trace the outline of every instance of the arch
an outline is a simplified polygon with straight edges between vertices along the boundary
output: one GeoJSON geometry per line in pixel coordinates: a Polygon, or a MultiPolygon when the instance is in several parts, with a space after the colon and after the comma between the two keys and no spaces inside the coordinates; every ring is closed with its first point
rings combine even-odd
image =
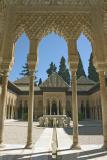
{"type": "Polygon", "coordinates": [[[78,36],[77,39],[79,37],[81,33],[83,33],[91,43],[93,46],[94,44],[94,38],[95,40],[94,36],[94,32],[85,25],[84,25],[82,26],[81,26],[77,32],[78,32],[78,36]]]}
{"type": "Polygon", "coordinates": [[[57,115],[57,101],[53,100],[52,103],[52,113],[51,111],[52,115],[57,115]]]}
{"type": "Polygon", "coordinates": [[[77,40],[80,36],[82,32],[83,33],[89,41],[91,43],[93,56],[95,58],[93,60],[95,61],[97,56],[96,47],[96,43],[95,45],[96,41],[95,38],[96,40],[95,36],[96,38],[95,34],[95,30],[94,32],[95,28],[92,26],[91,25],[93,24],[89,23],[91,24],[83,24],[79,25],[78,29],[74,32],[76,32],[75,38],[76,37],[77,40]]]}
{"type": "Polygon", "coordinates": [[[27,59],[28,54],[29,50],[29,43],[30,45],[29,39],[25,32],[18,38],[16,43],[14,52],[13,56],[15,60],[13,64],[10,76],[11,79],[16,80],[15,79],[15,76],[14,78],[14,79],[13,79],[12,74],[14,74],[16,71],[17,69],[18,74],[21,73],[22,69],[22,66],[24,66],[27,59]],[[19,54],[22,55],[18,52],[21,51],[23,54],[22,58],[19,58],[19,54]],[[20,47],[20,51],[19,49],[20,47]],[[17,62],[16,60],[17,58],[17,62]]]}

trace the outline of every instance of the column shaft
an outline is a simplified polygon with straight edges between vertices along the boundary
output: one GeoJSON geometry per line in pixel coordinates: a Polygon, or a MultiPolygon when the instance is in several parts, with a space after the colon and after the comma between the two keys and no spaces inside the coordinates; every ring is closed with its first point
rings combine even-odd
{"type": "Polygon", "coordinates": [[[63,115],[65,115],[65,105],[63,105],[63,115]]]}
{"type": "Polygon", "coordinates": [[[107,150],[107,102],[106,87],[105,76],[103,71],[100,71],[99,73],[100,87],[101,100],[102,106],[102,113],[103,127],[104,142],[104,148],[106,148],[107,150]]]}
{"type": "Polygon", "coordinates": [[[57,102],[57,115],[59,115],[59,99],[57,102]]]}
{"type": "Polygon", "coordinates": [[[77,84],[76,75],[76,71],[72,71],[72,112],[73,116],[72,114],[73,120],[73,147],[77,146],[78,144],[78,113],[77,98],[77,84]]]}
{"type": "Polygon", "coordinates": [[[46,115],[46,105],[45,103],[43,107],[44,109],[44,115],[46,115]]]}
{"type": "Polygon", "coordinates": [[[50,104],[50,116],[52,113],[51,111],[52,107],[51,100],[49,104],[50,104]]]}
{"type": "Polygon", "coordinates": [[[6,101],[7,90],[8,80],[8,74],[9,73],[5,72],[2,77],[2,88],[1,99],[0,114],[0,146],[3,142],[3,138],[4,124],[4,117],[5,113],[6,101]]]}
{"type": "Polygon", "coordinates": [[[30,78],[29,91],[29,99],[28,114],[28,129],[27,142],[27,146],[25,147],[29,148],[32,148],[32,139],[33,125],[33,115],[34,101],[34,72],[32,73],[31,71],[29,78],[30,78]]]}

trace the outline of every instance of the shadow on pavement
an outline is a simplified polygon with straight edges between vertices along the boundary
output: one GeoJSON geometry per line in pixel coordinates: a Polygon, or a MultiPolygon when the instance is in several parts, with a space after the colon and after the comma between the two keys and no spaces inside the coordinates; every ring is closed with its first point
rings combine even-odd
{"type": "MultiPolygon", "coordinates": [[[[101,158],[101,160],[103,160],[103,157],[106,156],[107,156],[107,151],[103,149],[96,149],[92,150],[84,151],[77,152],[73,151],[76,153],[66,153],[66,152],[67,151],[63,150],[60,152],[64,151],[65,154],[60,156],[60,154],[57,159],[60,160],[60,159],[63,160],[87,160],[91,159],[89,160],[96,158],[101,158]]],[[[70,152],[70,150],[68,151],[70,152]]],[[[107,160],[107,157],[106,158],[107,160]]]]}
{"type": "MultiPolygon", "coordinates": [[[[70,153],[70,150],[62,150],[58,151],[58,154],[60,154],[60,151],[65,153],[66,154],[58,155],[57,160],[87,160],[91,159],[89,160],[96,158],[101,158],[99,159],[103,160],[103,157],[106,156],[107,156],[107,151],[103,149],[99,148],[101,149],[96,149],[85,151],[81,151],[81,150],[77,152],[74,149],[74,153],[70,153]]],[[[15,155],[7,154],[9,155],[0,156],[0,160],[31,160],[29,159],[36,160],[50,160],[52,159],[51,155],[46,155],[44,154],[49,154],[49,152],[39,152],[41,153],[25,154],[19,155],[15,155]]]]}
{"type": "MultiPolygon", "coordinates": [[[[101,121],[82,121],[80,122],[79,123],[79,135],[103,135],[103,132],[102,125],[101,121]]],[[[72,135],[73,133],[73,128],[69,127],[70,128],[64,128],[65,131],[68,135],[72,135]]]]}

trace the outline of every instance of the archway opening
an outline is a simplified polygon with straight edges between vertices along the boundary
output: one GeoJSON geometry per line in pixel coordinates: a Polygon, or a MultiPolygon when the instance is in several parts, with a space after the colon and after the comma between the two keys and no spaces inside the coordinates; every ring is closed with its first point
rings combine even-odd
{"type": "Polygon", "coordinates": [[[69,68],[68,63],[68,48],[66,40],[61,36],[53,32],[51,33],[50,33],[41,39],[41,40],[38,47],[38,59],[37,72],[38,70],[37,75],[37,77],[42,79],[42,81],[45,81],[48,77],[47,71],[52,61],[54,65],[55,63],[56,68],[56,72],[58,72],[61,59],[61,57],[64,57],[65,59],[67,68],[69,68]]]}
{"type": "Polygon", "coordinates": [[[52,103],[52,115],[57,115],[57,104],[54,100],[52,103]]]}
{"type": "Polygon", "coordinates": [[[14,63],[11,71],[9,75],[9,80],[13,81],[12,82],[24,76],[21,75],[21,74],[23,67],[27,61],[27,57],[29,53],[29,48],[30,44],[29,39],[26,34],[27,33],[23,33],[17,40],[15,45],[14,56],[14,63]]]}

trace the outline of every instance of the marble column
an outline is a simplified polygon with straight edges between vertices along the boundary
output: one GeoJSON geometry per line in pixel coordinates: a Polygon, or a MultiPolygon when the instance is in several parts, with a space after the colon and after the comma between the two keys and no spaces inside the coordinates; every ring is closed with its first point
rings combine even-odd
{"type": "Polygon", "coordinates": [[[57,100],[57,115],[59,115],[59,100],[57,100]]]}
{"type": "Polygon", "coordinates": [[[14,106],[12,104],[12,110],[11,115],[11,119],[14,119],[14,106]]]}
{"type": "Polygon", "coordinates": [[[99,71],[99,75],[100,85],[100,89],[101,99],[102,109],[102,113],[103,127],[104,142],[104,143],[103,147],[107,149],[107,99],[106,88],[106,84],[104,71],[99,71]]]}
{"type": "Polygon", "coordinates": [[[67,114],[65,112],[65,105],[63,105],[63,115],[67,114]]]}
{"type": "Polygon", "coordinates": [[[47,112],[46,107],[47,109],[45,102],[43,105],[44,115],[48,114],[47,113],[46,110],[47,112]]]}
{"type": "Polygon", "coordinates": [[[73,123],[73,143],[72,148],[76,148],[77,149],[81,147],[78,145],[78,112],[77,97],[77,84],[76,75],[76,71],[72,71],[72,109],[73,123]]]}
{"type": "Polygon", "coordinates": [[[77,49],[76,43],[76,39],[70,39],[68,42],[68,47],[69,55],[68,60],[71,72],[72,78],[72,84],[71,82],[72,88],[72,110],[73,126],[73,143],[71,147],[73,149],[80,149],[79,143],[78,140],[78,111],[77,96],[77,79],[76,74],[78,66],[79,60],[77,49]]]}
{"type": "Polygon", "coordinates": [[[37,52],[38,44],[38,40],[32,39],[30,39],[30,48],[28,58],[29,74],[29,98],[28,113],[28,126],[27,141],[26,148],[28,149],[32,149],[32,145],[33,145],[32,141],[33,127],[33,117],[34,101],[34,84],[35,74],[34,76],[36,66],[37,64],[37,52]]]}
{"type": "Polygon", "coordinates": [[[24,120],[24,100],[22,100],[22,120],[24,120]]]}
{"type": "Polygon", "coordinates": [[[28,114],[28,128],[27,143],[26,148],[30,148],[28,149],[32,148],[32,139],[33,125],[33,115],[34,101],[34,72],[32,71],[30,71],[29,76],[29,81],[30,79],[29,84],[29,99],[28,114]]]}
{"type": "Polygon", "coordinates": [[[52,113],[52,105],[51,101],[49,102],[50,108],[50,116],[52,113]]]}
{"type": "Polygon", "coordinates": [[[3,139],[4,125],[5,112],[6,102],[7,89],[8,83],[8,72],[4,72],[2,78],[2,88],[1,99],[0,114],[0,144],[1,148],[3,144],[3,139]]]}

